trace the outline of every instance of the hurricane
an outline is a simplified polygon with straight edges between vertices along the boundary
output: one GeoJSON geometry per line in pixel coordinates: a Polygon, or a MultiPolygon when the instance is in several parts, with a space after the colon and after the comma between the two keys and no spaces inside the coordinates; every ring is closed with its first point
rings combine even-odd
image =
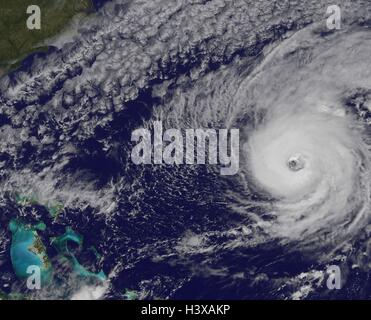
{"type": "Polygon", "coordinates": [[[300,115],[279,116],[273,120],[270,120],[251,137],[247,147],[251,165],[250,172],[253,181],[263,189],[277,199],[273,209],[276,219],[271,228],[271,233],[284,237],[306,241],[309,236],[319,236],[320,232],[336,233],[337,240],[354,235],[367,224],[369,211],[369,164],[367,160],[368,148],[360,136],[359,128],[351,128],[352,124],[342,116],[315,109],[313,113],[300,112],[300,115]]]}
{"type": "MultiPolygon", "coordinates": [[[[366,91],[370,84],[369,60],[366,46],[370,34],[359,30],[349,30],[341,35],[330,37],[318,44],[316,26],[297,33],[270,51],[254,72],[246,77],[235,70],[222,76],[229,77],[231,81],[209,81],[209,91],[218,92],[217,101],[207,98],[200,106],[200,118],[188,120],[183,110],[174,105],[177,121],[181,117],[183,122],[194,121],[198,126],[212,120],[217,125],[237,126],[245,134],[240,148],[244,163],[240,173],[247,187],[243,190],[247,193],[252,189],[267,196],[269,200],[259,204],[269,211],[270,221],[266,223],[262,218],[253,214],[252,218],[256,223],[265,224],[264,230],[272,237],[278,237],[285,241],[301,241],[303,247],[321,238],[321,246],[332,242],[333,248],[356,235],[368,224],[370,209],[370,141],[368,123],[348,102],[355,95],[366,91]]],[[[249,216],[249,209],[254,203],[249,203],[243,194],[235,193],[235,197],[241,200],[241,208],[249,216]]]]}
{"type": "Polygon", "coordinates": [[[264,112],[264,116],[249,133],[244,149],[247,159],[248,175],[255,185],[275,198],[272,213],[276,219],[268,231],[276,235],[305,242],[314,236],[318,238],[322,232],[336,243],[358,234],[369,222],[370,206],[370,142],[368,124],[358,117],[346,104],[349,93],[369,86],[370,73],[366,70],[370,62],[365,59],[359,59],[367,50],[363,45],[369,37],[366,33],[354,32],[329,41],[322,47],[311,48],[303,32],[288,41],[298,45],[306,43],[304,52],[293,51],[291,43],[282,45],[283,49],[276,49],[269,60],[247,85],[256,102],[255,107],[264,112]],[[303,54],[307,59],[301,61],[303,54]],[[343,53],[339,58],[338,51],[343,53]]]}
{"type": "MultiPolygon", "coordinates": [[[[70,285],[62,286],[55,284],[34,294],[36,298],[72,298],[78,296],[117,299],[125,299],[125,290],[134,291],[139,299],[278,299],[369,298],[371,191],[371,93],[370,16],[363,1],[344,1],[341,30],[327,30],[326,9],[330,2],[306,1],[304,5],[291,1],[113,1],[108,2],[96,13],[70,25],[63,33],[47,41],[50,51],[29,57],[21,67],[0,79],[0,137],[1,235],[0,267],[3,272],[2,284],[18,283],[5,252],[11,250],[10,232],[5,227],[15,217],[33,225],[42,219],[47,226],[41,238],[45,244],[68,237],[86,251],[79,251],[72,246],[73,257],[88,269],[98,283],[88,283],[78,275],[62,272],[70,285]],[[130,156],[134,146],[130,138],[133,131],[142,128],[150,129],[159,120],[165,129],[222,129],[239,129],[239,171],[232,175],[220,175],[220,165],[133,163],[130,156]],[[342,289],[331,291],[326,287],[326,268],[331,265],[341,266],[342,289]],[[105,284],[99,283],[105,271],[105,284]]],[[[51,256],[64,253],[60,250],[47,248],[51,256]]],[[[50,257],[51,265],[59,259],[50,257]]]]}

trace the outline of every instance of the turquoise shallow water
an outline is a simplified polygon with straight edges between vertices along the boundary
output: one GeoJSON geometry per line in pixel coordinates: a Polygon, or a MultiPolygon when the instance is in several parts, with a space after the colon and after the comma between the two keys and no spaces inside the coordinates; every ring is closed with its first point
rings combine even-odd
{"type": "Polygon", "coordinates": [[[79,275],[83,277],[93,277],[101,281],[107,280],[107,276],[105,274],[102,269],[99,273],[94,273],[89,271],[82,265],[79,262],[73,253],[69,250],[68,243],[73,242],[77,244],[78,246],[82,246],[83,242],[83,237],[75,232],[70,227],[66,227],[66,232],[62,235],[53,239],[51,241],[54,246],[60,254],[66,256],[71,263],[73,267],[74,272],[79,275]]]}
{"type": "Polygon", "coordinates": [[[14,270],[16,274],[19,278],[24,279],[31,275],[26,270],[31,266],[36,266],[40,268],[41,274],[41,279],[42,283],[50,281],[52,268],[37,232],[33,227],[21,224],[15,221],[10,221],[9,228],[12,233],[12,242],[10,250],[11,259],[14,270]]]}
{"type": "MultiPolygon", "coordinates": [[[[40,224],[32,226],[12,220],[9,224],[9,228],[12,233],[12,242],[10,251],[13,268],[18,278],[25,279],[31,275],[27,271],[30,266],[36,266],[40,268],[41,274],[41,280],[42,284],[48,284],[52,279],[52,266],[46,253],[46,250],[38,235],[37,230],[45,230],[45,224],[40,224]]],[[[71,242],[75,243],[79,246],[82,246],[83,242],[83,237],[72,230],[71,228],[67,227],[66,231],[63,235],[51,239],[51,243],[62,257],[66,258],[71,264],[73,271],[78,275],[84,277],[92,277],[102,281],[107,280],[107,277],[103,271],[96,273],[90,272],[82,265],[78,261],[73,252],[70,251],[68,244],[71,242]]]]}

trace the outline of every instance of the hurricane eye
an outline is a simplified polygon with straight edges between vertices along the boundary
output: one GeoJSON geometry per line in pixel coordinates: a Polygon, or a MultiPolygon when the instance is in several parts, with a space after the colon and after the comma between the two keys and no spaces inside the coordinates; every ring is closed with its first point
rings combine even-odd
{"type": "Polygon", "coordinates": [[[304,168],[305,164],[303,159],[299,156],[293,156],[288,159],[287,164],[288,168],[293,171],[298,171],[304,168]]]}

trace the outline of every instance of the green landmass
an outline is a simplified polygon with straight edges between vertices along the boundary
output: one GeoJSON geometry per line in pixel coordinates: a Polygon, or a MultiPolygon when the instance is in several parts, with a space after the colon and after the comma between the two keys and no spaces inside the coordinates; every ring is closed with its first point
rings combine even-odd
{"type": "Polygon", "coordinates": [[[6,72],[16,69],[24,58],[30,54],[35,52],[46,51],[48,48],[39,44],[44,40],[53,36],[60,32],[76,14],[93,12],[93,5],[91,0],[0,0],[0,76],[6,72]],[[26,11],[29,5],[38,5],[41,10],[41,30],[29,30],[26,25],[26,21],[29,16],[26,11]]]}
{"type": "Polygon", "coordinates": [[[63,204],[57,201],[52,202],[48,201],[45,203],[40,202],[35,195],[29,195],[15,194],[15,199],[16,203],[22,206],[33,205],[40,205],[45,207],[49,214],[53,219],[57,219],[59,215],[63,210],[64,208],[63,204]]]}
{"type": "MultiPolygon", "coordinates": [[[[24,280],[29,277],[28,266],[36,266],[40,268],[41,281],[42,285],[48,285],[54,281],[54,269],[48,256],[46,248],[38,232],[42,232],[47,229],[47,225],[42,221],[32,224],[24,223],[16,219],[12,219],[8,226],[12,236],[10,251],[11,260],[14,272],[20,280],[24,280]]],[[[71,227],[66,227],[65,233],[56,237],[49,238],[50,242],[54,247],[58,254],[59,263],[69,263],[71,267],[71,271],[75,273],[77,276],[89,279],[96,279],[103,282],[109,279],[102,269],[96,273],[90,271],[79,262],[70,246],[73,243],[78,245],[80,251],[83,247],[83,236],[74,231],[71,227]]],[[[33,193],[25,194],[19,194],[15,193],[14,198],[16,203],[21,206],[37,205],[41,205],[45,207],[53,218],[57,217],[64,207],[62,203],[56,202],[51,203],[50,200],[43,204],[33,193]]],[[[0,290],[0,300],[8,300],[25,299],[21,295],[13,294],[7,294],[0,290]]],[[[93,245],[87,249],[92,251],[97,259],[102,257],[93,245]]],[[[134,293],[128,292],[126,299],[135,299],[134,293]]]]}
{"type": "Polygon", "coordinates": [[[29,278],[28,267],[31,266],[39,266],[41,273],[41,280],[43,284],[50,282],[52,275],[52,267],[49,259],[46,253],[46,249],[42,241],[37,232],[38,228],[45,229],[45,224],[41,223],[41,222],[35,226],[24,224],[16,220],[11,220],[9,224],[9,229],[12,234],[12,241],[10,249],[10,255],[13,267],[14,270],[18,278],[23,279],[29,278]]]}
{"type": "Polygon", "coordinates": [[[49,213],[52,218],[56,219],[63,210],[64,208],[63,204],[59,203],[60,202],[56,202],[54,203],[47,203],[46,205],[46,209],[47,209],[49,213]]]}
{"type": "Polygon", "coordinates": [[[126,290],[123,296],[124,298],[124,300],[138,300],[138,292],[134,290],[132,290],[126,289],[126,290]]]}

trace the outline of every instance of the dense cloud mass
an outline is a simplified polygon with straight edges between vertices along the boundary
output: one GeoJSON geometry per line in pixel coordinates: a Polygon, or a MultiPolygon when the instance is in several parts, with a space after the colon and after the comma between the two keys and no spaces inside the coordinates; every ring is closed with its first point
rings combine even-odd
{"type": "MultiPolygon", "coordinates": [[[[356,265],[357,275],[347,277],[361,284],[368,271],[368,263],[363,260],[369,253],[367,240],[370,209],[370,135],[371,59],[369,54],[371,7],[367,1],[255,1],[191,0],[116,1],[109,2],[98,12],[79,22],[58,37],[51,39],[49,53],[33,55],[20,69],[0,79],[0,165],[3,223],[17,210],[9,194],[16,192],[37,194],[39,201],[59,200],[65,207],[63,214],[53,223],[58,227],[71,224],[82,233],[94,230],[94,235],[90,240],[104,255],[99,264],[110,276],[110,287],[105,289],[108,297],[121,298],[123,288],[134,287],[142,298],[295,298],[322,297],[325,265],[339,263],[348,271],[356,265]],[[239,175],[221,178],[213,166],[135,166],[130,161],[131,131],[142,126],[150,128],[153,119],[162,120],[168,128],[239,128],[241,132],[241,162],[239,175]],[[326,8],[336,2],[342,7],[342,30],[331,32],[326,27],[326,8]],[[216,296],[209,292],[194,292],[198,285],[224,289],[216,296]],[[357,243],[357,250],[350,250],[357,243]]],[[[343,290],[339,297],[349,297],[354,292],[343,290]]],[[[363,286],[357,293],[361,298],[368,294],[363,286]]],[[[75,287],[75,297],[83,289],[75,287]]]]}

